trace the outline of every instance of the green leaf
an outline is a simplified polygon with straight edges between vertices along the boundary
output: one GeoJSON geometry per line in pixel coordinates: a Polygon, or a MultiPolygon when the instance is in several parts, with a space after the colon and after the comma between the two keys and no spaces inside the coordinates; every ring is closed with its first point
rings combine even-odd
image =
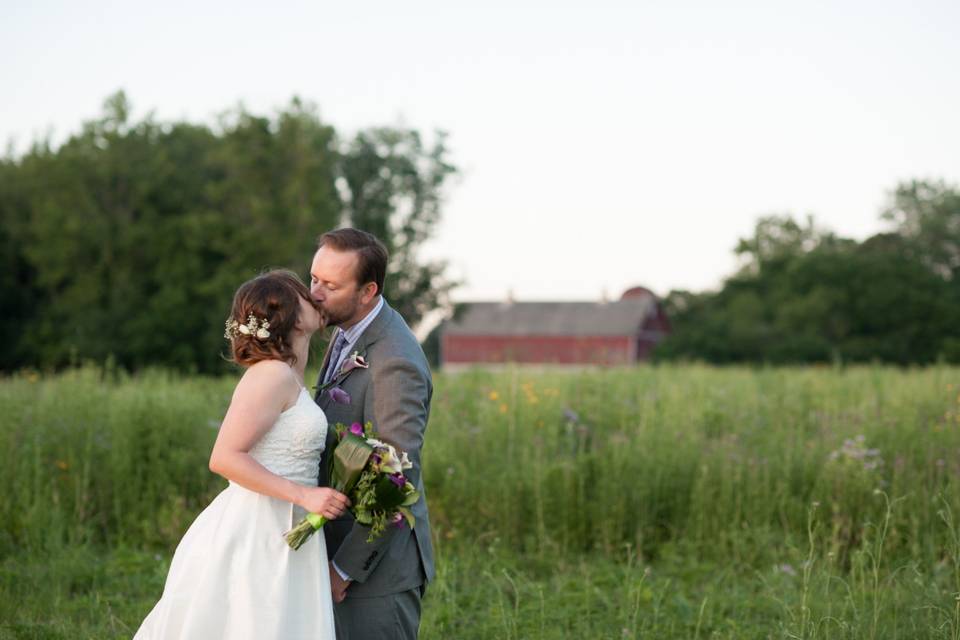
{"type": "Polygon", "coordinates": [[[339,491],[343,493],[349,493],[357,482],[373,451],[372,447],[363,439],[352,434],[345,434],[336,447],[333,453],[333,464],[332,485],[339,491]]]}

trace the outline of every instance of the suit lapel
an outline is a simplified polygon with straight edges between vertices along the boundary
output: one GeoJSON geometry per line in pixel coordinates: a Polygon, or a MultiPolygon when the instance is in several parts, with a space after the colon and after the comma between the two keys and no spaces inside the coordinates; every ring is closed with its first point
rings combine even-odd
{"type": "Polygon", "coordinates": [[[326,409],[324,401],[324,395],[325,395],[321,389],[326,370],[329,364],[331,353],[334,342],[333,337],[336,333],[336,329],[331,336],[331,338],[328,342],[318,376],[317,382],[315,387],[316,391],[314,399],[317,404],[321,406],[322,409],[326,409]]]}
{"type": "MultiPolygon", "coordinates": [[[[358,338],[356,342],[346,355],[348,359],[354,352],[366,358],[367,348],[379,339],[384,331],[390,320],[389,316],[393,313],[384,300],[384,304],[377,316],[358,338]]],[[[345,372],[337,372],[331,380],[328,388],[341,385],[345,379],[360,367],[355,367],[345,372]]]]}
{"type": "MultiPolygon", "coordinates": [[[[354,353],[365,354],[369,346],[378,340],[382,335],[391,321],[394,312],[384,298],[382,308],[371,323],[358,338],[356,342],[347,355],[354,353]]],[[[329,395],[323,388],[323,381],[327,368],[331,365],[330,360],[332,348],[335,340],[332,335],[327,347],[317,381],[315,401],[322,409],[326,410],[329,404],[329,395]]],[[[345,373],[337,372],[331,380],[328,389],[341,384],[356,368],[345,373]]]]}
{"type": "Polygon", "coordinates": [[[368,347],[378,340],[383,334],[390,322],[394,313],[393,309],[388,304],[384,298],[383,306],[377,316],[360,336],[353,350],[361,353],[366,351],[368,347]]]}
{"type": "MultiPolygon", "coordinates": [[[[333,343],[332,338],[326,352],[317,383],[317,392],[315,401],[328,417],[328,428],[325,451],[322,457],[320,479],[321,485],[327,486],[329,477],[329,467],[333,457],[326,454],[336,447],[336,436],[334,425],[338,420],[349,421],[347,420],[363,421],[363,407],[353,407],[348,409],[361,412],[357,415],[345,412],[348,408],[333,404],[329,393],[320,391],[325,371],[328,366],[333,343]]],[[[366,353],[371,345],[375,343],[385,332],[393,318],[394,312],[384,300],[384,304],[377,316],[360,336],[350,352],[366,353]]],[[[339,374],[334,378],[335,384],[340,385],[353,371],[343,374],[339,374]]]]}

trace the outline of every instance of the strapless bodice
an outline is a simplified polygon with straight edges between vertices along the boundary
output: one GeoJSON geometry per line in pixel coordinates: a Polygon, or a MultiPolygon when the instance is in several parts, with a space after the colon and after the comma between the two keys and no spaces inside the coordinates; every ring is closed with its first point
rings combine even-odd
{"type": "Polygon", "coordinates": [[[302,388],[294,405],[282,412],[274,424],[250,450],[250,455],[271,472],[303,485],[316,486],[318,482],[319,461],[324,448],[328,424],[324,413],[315,403],[306,389],[302,388]]]}

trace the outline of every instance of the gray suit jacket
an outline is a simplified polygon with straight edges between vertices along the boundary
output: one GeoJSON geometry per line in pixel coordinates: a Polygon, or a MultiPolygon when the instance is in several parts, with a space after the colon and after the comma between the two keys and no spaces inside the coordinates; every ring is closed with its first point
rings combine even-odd
{"type": "Polygon", "coordinates": [[[328,487],[327,458],[336,443],[334,424],[371,423],[383,440],[408,453],[413,468],[404,471],[421,496],[411,509],[415,517],[415,528],[389,526],[382,536],[367,544],[369,528],[356,523],[350,513],[324,526],[328,556],[355,581],[347,591],[347,597],[376,597],[411,589],[433,579],[435,573],[426,498],[421,473],[421,452],[433,390],[431,373],[422,349],[402,317],[385,302],[381,311],[358,339],[350,353],[357,352],[365,358],[370,368],[357,368],[335,375],[336,385],[349,394],[351,402],[344,404],[335,402],[327,391],[319,391],[330,356],[328,347],[321,370],[315,400],[324,411],[330,425],[320,468],[320,485],[328,487]]]}

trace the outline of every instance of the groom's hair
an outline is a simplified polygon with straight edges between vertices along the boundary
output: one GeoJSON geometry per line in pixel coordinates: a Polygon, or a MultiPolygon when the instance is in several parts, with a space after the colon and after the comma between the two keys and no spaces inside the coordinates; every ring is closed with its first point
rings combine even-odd
{"type": "Polygon", "coordinates": [[[346,227],[322,234],[318,239],[318,247],[328,246],[338,251],[355,251],[358,255],[358,267],[356,276],[358,287],[372,281],[377,285],[377,294],[382,294],[388,259],[388,253],[384,244],[373,234],[357,229],[346,227]]]}

